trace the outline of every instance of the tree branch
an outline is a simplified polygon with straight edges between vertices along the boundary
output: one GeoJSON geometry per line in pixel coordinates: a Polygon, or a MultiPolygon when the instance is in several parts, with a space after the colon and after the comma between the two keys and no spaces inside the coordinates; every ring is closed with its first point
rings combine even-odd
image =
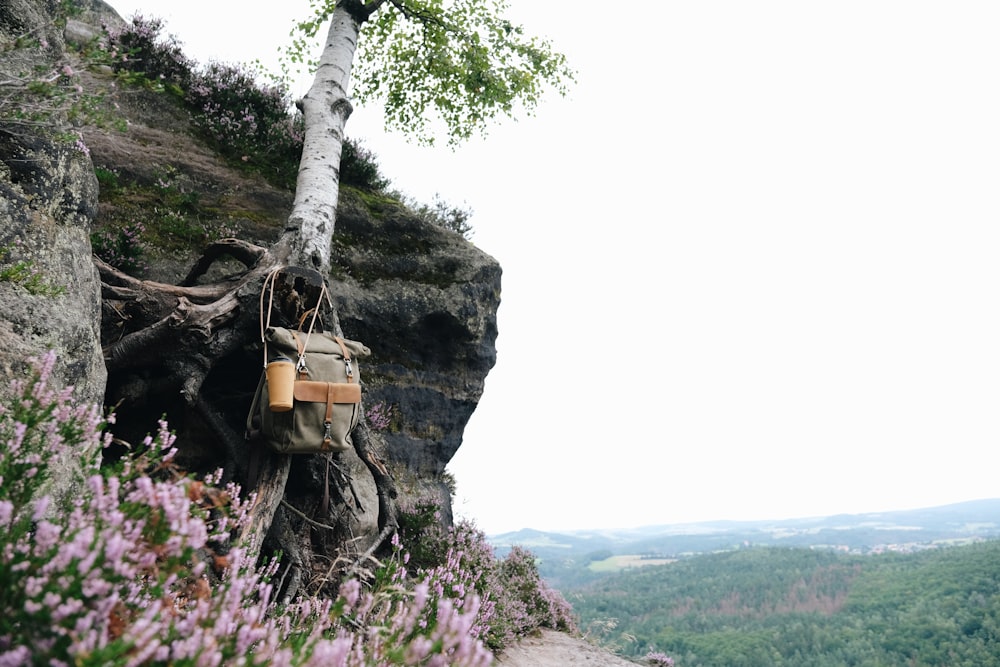
{"type": "Polygon", "coordinates": [[[372,14],[385,4],[386,0],[372,0],[368,2],[359,2],[359,8],[351,13],[360,23],[368,20],[372,14]]]}
{"type": "Polygon", "coordinates": [[[405,0],[387,0],[409,20],[438,25],[447,29],[452,28],[442,20],[439,14],[424,10],[416,10],[408,6],[405,0]]]}
{"type": "Polygon", "coordinates": [[[356,558],[354,563],[344,574],[343,579],[346,580],[351,578],[356,575],[364,563],[370,559],[373,559],[374,554],[380,545],[389,539],[396,531],[397,525],[386,525],[380,532],[370,547],[356,558]]]}
{"type": "Polygon", "coordinates": [[[322,529],[332,531],[336,531],[337,527],[319,522],[311,518],[303,512],[292,505],[286,500],[282,499],[279,504],[287,510],[295,514],[312,526],[322,529]]]}
{"type": "Polygon", "coordinates": [[[186,300],[179,300],[175,309],[169,312],[157,322],[126,335],[117,342],[104,348],[104,359],[109,371],[115,371],[126,367],[155,361],[161,358],[158,351],[163,349],[163,345],[171,343],[175,337],[172,332],[184,318],[186,300]]]}

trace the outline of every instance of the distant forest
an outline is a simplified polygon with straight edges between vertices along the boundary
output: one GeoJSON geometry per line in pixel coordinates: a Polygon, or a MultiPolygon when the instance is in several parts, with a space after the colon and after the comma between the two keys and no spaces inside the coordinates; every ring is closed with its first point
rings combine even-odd
{"type": "Polygon", "coordinates": [[[850,555],[819,549],[763,547],[686,558],[671,564],[634,568],[562,591],[573,605],[583,629],[624,655],[639,657],[654,649],[674,657],[677,667],[931,667],[985,667],[1000,664],[1000,539],[980,543],[904,554],[850,555]]]}

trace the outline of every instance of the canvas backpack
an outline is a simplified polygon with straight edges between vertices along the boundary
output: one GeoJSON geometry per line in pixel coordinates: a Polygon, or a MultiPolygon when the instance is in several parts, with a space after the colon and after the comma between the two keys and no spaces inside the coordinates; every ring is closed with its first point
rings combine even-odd
{"type": "MultiPolygon", "coordinates": [[[[361,390],[358,360],[370,356],[370,350],[362,343],[338,337],[327,332],[315,330],[319,306],[305,313],[300,320],[298,330],[269,325],[276,275],[280,269],[268,275],[261,296],[261,339],[264,349],[264,368],[247,420],[248,433],[253,432],[254,418],[259,414],[261,435],[264,443],[274,451],[287,454],[305,454],[344,451],[353,448],[349,436],[361,418],[361,390]],[[290,410],[276,411],[271,409],[271,398],[267,377],[267,365],[279,360],[294,362],[293,400],[290,410]],[[308,329],[303,331],[305,321],[309,320],[308,329]]],[[[324,282],[319,299],[330,299],[324,282]]]]}

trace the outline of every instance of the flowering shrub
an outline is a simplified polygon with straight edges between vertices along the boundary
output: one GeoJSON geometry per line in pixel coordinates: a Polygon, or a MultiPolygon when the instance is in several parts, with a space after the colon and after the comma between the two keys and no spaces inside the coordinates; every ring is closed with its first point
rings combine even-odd
{"type": "Polygon", "coordinates": [[[145,228],[142,222],[133,222],[117,229],[107,229],[91,234],[91,242],[94,253],[104,261],[113,266],[128,273],[137,274],[145,270],[146,266],[142,258],[145,254],[145,248],[142,239],[145,228]]]}
{"type": "Polygon", "coordinates": [[[135,15],[127,25],[117,30],[105,27],[105,52],[108,63],[120,74],[133,83],[143,83],[155,90],[168,90],[181,97],[191,113],[192,122],[217,151],[237,164],[256,170],[275,182],[285,186],[294,185],[302,144],[302,118],[290,113],[291,101],[285,84],[266,85],[259,83],[253,72],[241,66],[213,62],[202,68],[184,55],[176,38],[162,35],[163,20],[135,15]]]}
{"type": "Polygon", "coordinates": [[[534,554],[521,547],[515,545],[500,564],[501,576],[505,595],[518,605],[519,613],[522,606],[524,615],[521,627],[517,628],[519,635],[538,627],[546,627],[569,632],[577,631],[576,621],[573,617],[571,607],[561,594],[547,586],[540,577],[534,554]]]}
{"type": "Polygon", "coordinates": [[[425,221],[459,234],[467,240],[471,240],[474,233],[472,225],[468,222],[474,212],[470,209],[452,205],[443,200],[439,194],[435,194],[433,204],[423,204],[403,196],[402,199],[415,214],[425,221]]]}
{"type": "Polygon", "coordinates": [[[481,667],[491,664],[492,655],[477,638],[481,603],[471,589],[444,589],[431,574],[410,587],[404,585],[405,568],[394,562],[384,567],[370,589],[355,580],[344,581],[335,600],[302,599],[279,608],[270,579],[276,564],[258,567],[248,559],[244,546],[231,544],[230,531],[242,524],[253,499],[241,502],[237,486],[219,486],[219,473],[198,481],[182,474],[174,465],[174,439],[165,422],[144,442],[139,455],[101,474],[93,461],[85,490],[63,507],[40,492],[48,457],[77,456],[109,442],[97,407],[72,407],[70,390],[55,392],[47,384],[55,356],[50,353],[37,365],[33,381],[15,384],[16,397],[0,413],[0,665],[43,664],[143,665],[329,665],[335,667],[362,667],[368,665],[451,665],[481,667]]]}
{"type": "Polygon", "coordinates": [[[158,18],[147,19],[138,13],[131,18],[130,22],[120,29],[105,28],[106,35],[104,48],[110,65],[118,72],[130,74],[137,79],[143,79],[155,86],[171,85],[177,90],[183,90],[190,82],[195,64],[184,55],[178,40],[171,35],[165,37],[160,34],[164,23],[158,18]]]}
{"type": "MultiPolygon", "coordinates": [[[[162,37],[163,22],[158,19],[148,19],[136,14],[129,24],[117,31],[106,29],[105,55],[109,63],[119,72],[156,87],[166,84],[182,96],[191,113],[192,122],[217,151],[240,166],[258,171],[271,181],[286,187],[294,186],[301,154],[304,129],[301,115],[294,111],[286,83],[262,84],[257,73],[246,67],[215,62],[201,68],[184,56],[175,37],[162,37]]],[[[391,182],[381,174],[375,155],[356,140],[346,139],[343,143],[340,170],[340,182],[375,192],[384,192],[391,182]]],[[[434,208],[424,207],[420,212],[468,237],[467,212],[437,203],[434,208]]]]}
{"type": "Polygon", "coordinates": [[[382,401],[380,401],[368,408],[365,413],[366,421],[368,425],[372,430],[379,431],[384,431],[390,428],[393,418],[395,414],[395,410],[393,406],[382,401]]]}
{"type": "Polygon", "coordinates": [[[301,116],[289,114],[291,102],[286,85],[261,85],[252,73],[242,67],[219,63],[211,63],[195,75],[184,99],[191,109],[193,122],[223,155],[256,169],[277,182],[290,186],[295,183],[302,146],[303,132],[301,116]]]}
{"type": "Polygon", "coordinates": [[[460,598],[474,592],[480,600],[479,616],[475,631],[492,650],[500,650],[539,627],[546,627],[576,633],[578,629],[570,606],[558,591],[550,588],[540,577],[533,555],[525,549],[515,547],[502,561],[497,559],[483,532],[467,521],[461,521],[449,529],[442,528],[436,504],[430,500],[423,499],[416,502],[401,504],[400,533],[403,545],[414,550],[419,557],[413,561],[417,566],[420,578],[432,584],[431,593],[439,598],[453,596],[460,598]]]}
{"type": "Polygon", "coordinates": [[[340,171],[340,180],[342,184],[355,186],[372,192],[381,193],[386,191],[390,184],[390,180],[383,176],[374,153],[363,145],[360,141],[345,137],[342,147],[340,171]]]}
{"type": "Polygon", "coordinates": [[[408,563],[416,568],[424,570],[432,568],[445,561],[448,551],[455,543],[458,537],[454,534],[454,529],[449,530],[443,524],[438,500],[420,497],[414,498],[405,497],[399,501],[399,541],[406,547],[408,563]]]}
{"type": "Polygon", "coordinates": [[[62,56],[55,58],[44,38],[36,39],[31,31],[2,46],[2,50],[22,50],[34,52],[28,59],[41,63],[29,69],[17,69],[18,58],[11,60],[9,71],[4,72],[0,93],[0,117],[5,123],[29,129],[33,133],[46,134],[70,146],[85,157],[89,157],[89,149],[76,128],[83,124],[103,126],[107,124],[107,115],[100,110],[101,94],[84,94],[80,74],[62,56]]]}
{"type": "MultiPolygon", "coordinates": [[[[55,391],[48,387],[48,381],[55,363],[55,356],[51,353],[33,364],[33,381],[13,380],[10,389],[12,397],[8,405],[0,405],[0,525],[6,525],[23,514],[34,493],[46,480],[48,471],[44,464],[47,457],[76,456],[76,450],[92,451],[99,448],[101,441],[100,428],[102,421],[97,407],[74,407],[70,406],[71,390],[55,391]]],[[[7,589],[0,587],[0,594],[7,589]]]]}
{"type": "Polygon", "coordinates": [[[652,667],[674,667],[675,663],[672,658],[661,652],[650,651],[645,657],[645,658],[652,667]]]}
{"type": "Polygon", "coordinates": [[[77,131],[75,131],[70,138],[75,149],[86,157],[90,157],[90,151],[81,134],[77,131]]]}

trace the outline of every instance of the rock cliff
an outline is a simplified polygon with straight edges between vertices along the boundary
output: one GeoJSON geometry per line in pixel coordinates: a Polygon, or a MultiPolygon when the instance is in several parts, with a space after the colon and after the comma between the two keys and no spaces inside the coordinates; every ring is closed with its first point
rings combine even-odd
{"type": "Polygon", "coordinates": [[[385,435],[391,457],[423,475],[440,475],[460,445],[462,432],[482,394],[485,377],[495,363],[496,315],[500,294],[500,268],[495,261],[455,233],[424,222],[391,202],[364,204],[360,197],[347,197],[340,206],[335,250],[337,279],[332,285],[343,328],[362,341],[370,341],[377,350],[367,376],[372,399],[398,411],[385,435]]]}
{"type": "MultiPolygon", "coordinates": [[[[52,349],[57,357],[48,383],[54,388],[73,387],[76,399],[90,404],[103,400],[106,372],[100,345],[100,282],[92,262],[89,232],[98,208],[98,186],[91,161],[85,150],[64,136],[54,140],[52,130],[37,127],[38,114],[46,115],[54,127],[67,127],[66,112],[55,103],[43,101],[38,110],[24,104],[17,93],[20,83],[31,75],[47,77],[60,64],[64,47],[63,34],[53,22],[48,6],[26,0],[12,0],[0,4],[0,101],[0,378],[0,401],[6,401],[12,394],[12,380],[27,377],[32,361],[52,349]],[[33,48],[11,48],[29,34],[37,45],[33,48]]],[[[50,461],[49,487],[55,494],[71,496],[85,475],[79,460],[50,461]]],[[[81,452],[81,460],[95,453],[81,452]]]]}
{"type": "MultiPolygon", "coordinates": [[[[89,233],[98,205],[98,186],[89,157],[72,142],[39,130],[15,94],[5,94],[0,100],[0,212],[0,371],[6,379],[25,375],[28,360],[52,349],[58,354],[53,380],[57,386],[75,386],[78,399],[93,402],[103,398],[105,375],[99,340],[100,284],[91,260],[89,233]]],[[[12,0],[0,6],[0,41],[6,48],[0,49],[0,71],[7,87],[32,72],[52,72],[60,63],[64,41],[45,5],[24,0],[12,0]],[[38,48],[8,48],[26,33],[36,37],[38,48]]],[[[66,125],[64,110],[54,106],[50,110],[53,125],[66,125]]],[[[0,398],[9,390],[10,382],[0,383],[0,398]]]]}
{"type": "MultiPolygon", "coordinates": [[[[293,194],[222,160],[194,136],[186,110],[169,94],[123,85],[107,71],[88,70],[64,41],[86,39],[99,20],[116,17],[99,0],[84,2],[86,11],[60,31],[54,29],[52,2],[18,0],[0,12],[0,28],[8,41],[33,28],[21,19],[30,15],[50,34],[46,48],[9,50],[77,70],[79,84],[96,97],[111,123],[77,127],[89,155],[60,135],[14,131],[8,122],[0,126],[0,216],[0,246],[16,244],[16,259],[26,260],[66,291],[58,296],[32,296],[21,285],[0,281],[0,369],[10,378],[28,354],[55,346],[65,368],[64,381],[78,386],[81,399],[95,399],[104,393],[105,375],[99,344],[100,286],[90,260],[90,240],[131,229],[145,251],[135,269],[144,279],[178,283],[207,242],[228,235],[267,246],[278,236],[289,212],[293,194]]],[[[435,493],[450,507],[445,467],[461,443],[463,430],[483,391],[485,378],[495,361],[496,313],[499,303],[501,270],[496,261],[456,233],[428,222],[388,196],[342,187],[331,283],[345,335],[367,343],[374,353],[362,369],[367,407],[382,405],[392,417],[382,435],[402,493],[435,493]]],[[[185,461],[193,468],[211,468],[224,460],[220,445],[208,438],[201,418],[185,410],[177,394],[137,393],[135,387],[155,387],[155,367],[113,374],[107,381],[107,401],[121,416],[115,432],[133,439],[152,429],[162,413],[179,432],[185,461]]],[[[206,382],[226,422],[239,430],[260,371],[259,351],[248,347],[224,362],[206,382]]],[[[104,307],[104,343],[114,336],[116,312],[104,307]]],[[[33,63],[5,61],[2,68],[29,68],[33,63]]],[[[225,264],[214,269],[216,278],[226,273],[225,264]]]]}

